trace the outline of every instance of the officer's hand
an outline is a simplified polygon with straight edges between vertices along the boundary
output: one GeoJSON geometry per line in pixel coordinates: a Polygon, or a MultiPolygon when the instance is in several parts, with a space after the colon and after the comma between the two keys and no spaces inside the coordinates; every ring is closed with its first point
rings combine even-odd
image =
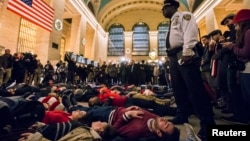
{"type": "Polygon", "coordinates": [[[193,56],[182,56],[181,60],[183,64],[187,64],[191,62],[193,58],[193,56]]]}

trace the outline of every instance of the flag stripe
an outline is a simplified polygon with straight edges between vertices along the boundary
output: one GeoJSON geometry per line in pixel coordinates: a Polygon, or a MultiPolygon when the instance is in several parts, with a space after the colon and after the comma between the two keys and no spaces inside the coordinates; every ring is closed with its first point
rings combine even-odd
{"type": "Polygon", "coordinates": [[[38,0],[37,2],[44,8],[44,10],[48,12],[48,14],[50,14],[53,18],[54,12],[53,8],[51,8],[48,4],[43,2],[42,0],[38,0]]]}
{"type": "Polygon", "coordinates": [[[39,11],[39,12],[44,14],[44,16],[52,20],[53,20],[53,18],[54,12],[47,9],[47,7],[44,7],[48,5],[44,5],[43,1],[39,0],[39,1],[33,3],[34,10],[35,9],[39,11]]]}
{"type": "Polygon", "coordinates": [[[54,9],[52,8],[42,0],[33,0],[32,5],[31,7],[24,3],[23,1],[19,0],[9,0],[7,7],[7,9],[19,15],[29,21],[49,31],[52,31],[53,19],[54,13],[54,9]]]}
{"type": "Polygon", "coordinates": [[[25,13],[22,13],[22,10],[18,9],[13,6],[10,6],[10,8],[14,8],[12,7],[16,8],[15,9],[16,10],[8,9],[15,13],[21,16],[27,20],[33,23],[38,25],[39,26],[40,26],[45,29],[49,31],[53,30],[52,29],[52,26],[45,25],[43,24],[35,18],[33,18],[29,15],[25,13]]]}
{"type": "Polygon", "coordinates": [[[28,20],[32,22],[34,22],[34,24],[39,24],[37,25],[41,26],[47,30],[51,31],[52,27],[52,25],[48,25],[50,24],[44,22],[43,20],[39,18],[40,17],[33,14],[34,13],[32,9],[28,6],[22,2],[18,0],[18,2],[17,3],[13,3],[13,7],[10,7],[16,13],[28,20]],[[20,6],[18,5],[22,5],[22,7],[20,6]]]}

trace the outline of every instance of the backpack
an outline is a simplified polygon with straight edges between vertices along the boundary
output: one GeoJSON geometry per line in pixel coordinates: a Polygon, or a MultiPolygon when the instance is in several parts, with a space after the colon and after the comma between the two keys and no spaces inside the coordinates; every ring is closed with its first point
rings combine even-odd
{"type": "Polygon", "coordinates": [[[42,121],[43,118],[45,114],[45,109],[42,103],[38,101],[24,101],[26,102],[21,102],[14,108],[12,112],[11,112],[14,118],[14,126],[16,126],[16,128],[26,128],[30,126],[36,122],[38,121],[42,121]]]}

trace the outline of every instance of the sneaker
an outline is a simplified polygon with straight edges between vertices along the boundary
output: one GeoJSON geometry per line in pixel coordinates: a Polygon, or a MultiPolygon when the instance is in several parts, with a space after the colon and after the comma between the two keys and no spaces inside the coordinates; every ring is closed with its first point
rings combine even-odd
{"type": "Polygon", "coordinates": [[[67,95],[63,95],[62,98],[62,103],[67,110],[68,110],[71,105],[72,107],[72,105],[68,96],[67,95]]]}
{"type": "Polygon", "coordinates": [[[186,128],[187,137],[185,141],[201,141],[201,140],[196,134],[194,131],[193,127],[189,124],[188,123],[184,123],[184,124],[186,128]]]}
{"type": "Polygon", "coordinates": [[[245,121],[241,119],[239,119],[234,116],[229,116],[231,117],[222,117],[220,118],[224,121],[230,122],[236,124],[243,124],[243,125],[247,124],[247,121],[245,121]]]}
{"type": "Polygon", "coordinates": [[[188,119],[183,117],[178,116],[174,117],[175,118],[168,120],[171,122],[176,125],[185,124],[183,123],[188,123],[188,119]]]}

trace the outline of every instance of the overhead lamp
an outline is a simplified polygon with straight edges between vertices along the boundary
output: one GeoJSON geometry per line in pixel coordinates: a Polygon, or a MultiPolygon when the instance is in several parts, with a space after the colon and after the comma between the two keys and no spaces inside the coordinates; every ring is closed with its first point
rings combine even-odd
{"type": "Polygon", "coordinates": [[[157,55],[155,50],[151,50],[153,51],[149,52],[149,56],[151,60],[155,60],[155,59],[157,55]]]}

